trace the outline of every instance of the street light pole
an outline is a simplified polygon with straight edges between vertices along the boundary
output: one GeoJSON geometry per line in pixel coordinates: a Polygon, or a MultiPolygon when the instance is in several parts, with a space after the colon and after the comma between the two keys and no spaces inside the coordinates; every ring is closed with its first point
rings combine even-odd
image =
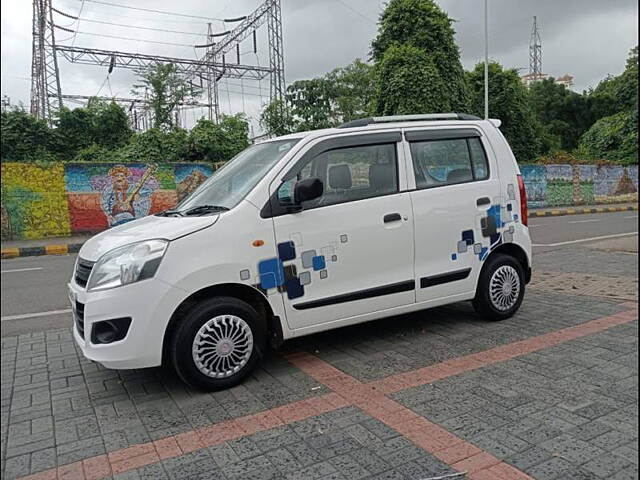
{"type": "Polygon", "coordinates": [[[487,119],[489,118],[489,107],[488,103],[489,99],[489,85],[488,64],[489,60],[488,35],[488,0],[485,0],[484,4],[485,12],[484,18],[485,38],[485,52],[484,75],[484,118],[487,119]]]}

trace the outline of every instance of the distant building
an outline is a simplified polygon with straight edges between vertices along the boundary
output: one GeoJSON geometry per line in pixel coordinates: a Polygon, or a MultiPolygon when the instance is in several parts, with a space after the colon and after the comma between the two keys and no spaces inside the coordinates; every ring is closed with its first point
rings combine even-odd
{"type": "Polygon", "coordinates": [[[575,83],[573,81],[574,77],[568,74],[564,74],[566,75],[556,78],[555,79],[555,83],[558,84],[563,85],[568,88],[572,87],[575,83]]]}
{"type": "MultiPolygon", "coordinates": [[[[548,74],[542,73],[538,75],[530,74],[526,74],[521,76],[521,80],[528,88],[532,83],[550,78],[551,78],[548,74]]],[[[574,83],[573,81],[574,77],[568,74],[563,75],[554,79],[554,83],[558,84],[563,85],[567,88],[573,87],[574,83]]]]}

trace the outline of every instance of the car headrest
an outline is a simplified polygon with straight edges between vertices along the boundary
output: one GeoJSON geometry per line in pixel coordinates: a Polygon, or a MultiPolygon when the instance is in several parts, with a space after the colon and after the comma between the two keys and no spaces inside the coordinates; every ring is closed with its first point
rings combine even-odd
{"type": "Polygon", "coordinates": [[[338,164],[336,165],[330,165],[328,172],[328,181],[330,188],[335,189],[350,189],[352,186],[352,178],[350,166],[346,164],[338,164]]]}
{"type": "Polygon", "coordinates": [[[371,188],[378,190],[395,184],[395,181],[393,177],[394,174],[393,163],[386,163],[384,164],[373,164],[369,166],[369,184],[371,188]]]}
{"type": "Polygon", "coordinates": [[[470,169],[462,169],[455,169],[450,171],[447,176],[447,183],[459,183],[473,180],[472,174],[470,169]]]}

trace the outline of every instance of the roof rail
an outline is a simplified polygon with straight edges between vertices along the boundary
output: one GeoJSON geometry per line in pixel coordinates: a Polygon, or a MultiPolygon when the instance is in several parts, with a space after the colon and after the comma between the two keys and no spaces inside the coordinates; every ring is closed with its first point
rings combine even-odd
{"type": "Polygon", "coordinates": [[[375,117],[371,117],[360,119],[345,123],[339,126],[340,129],[366,126],[371,124],[390,123],[398,122],[421,121],[452,120],[481,120],[478,116],[462,113],[436,113],[434,114],[424,114],[402,115],[375,117]]]}

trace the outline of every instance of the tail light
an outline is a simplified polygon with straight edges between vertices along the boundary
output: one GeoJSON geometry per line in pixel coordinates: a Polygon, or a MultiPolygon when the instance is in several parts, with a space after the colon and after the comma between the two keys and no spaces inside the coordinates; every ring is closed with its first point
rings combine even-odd
{"type": "Polygon", "coordinates": [[[523,225],[528,226],[528,209],[526,191],[525,184],[522,175],[518,173],[517,177],[519,190],[520,200],[520,206],[521,220],[523,225]]]}

